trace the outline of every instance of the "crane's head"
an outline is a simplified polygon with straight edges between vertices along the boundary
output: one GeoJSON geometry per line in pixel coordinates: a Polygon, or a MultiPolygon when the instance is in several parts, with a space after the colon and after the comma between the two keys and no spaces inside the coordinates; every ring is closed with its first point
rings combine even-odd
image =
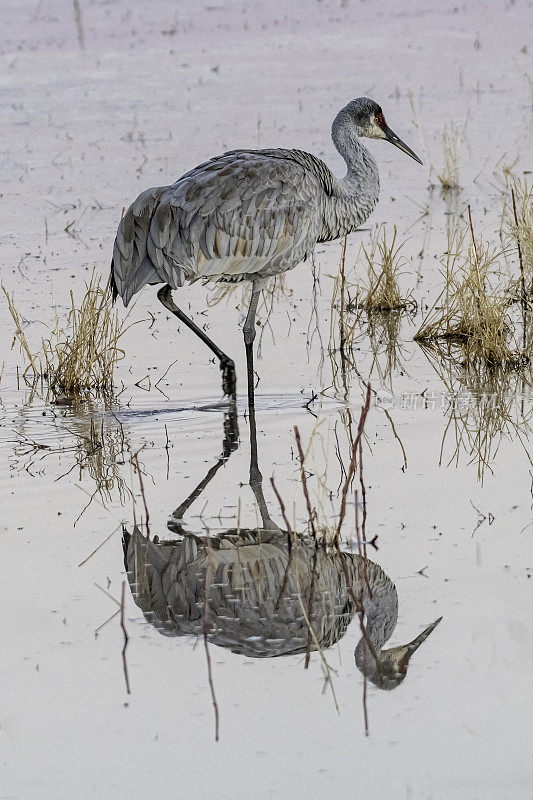
{"type": "Polygon", "coordinates": [[[419,163],[423,164],[419,158],[391,129],[387,124],[381,107],[374,101],[368,98],[362,97],[351,101],[341,112],[346,114],[350,122],[354,127],[357,136],[378,139],[384,139],[400,149],[419,163]]]}
{"type": "Polygon", "coordinates": [[[410,643],[383,650],[377,650],[377,663],[368,647],[358,647],[355,654],[357,666],[369,680],[381,689],[388,690],[396,688],[405,678],[410,658],[413,654],[428,637],[442,619],[442,616],[430,625],[410,643]]]}

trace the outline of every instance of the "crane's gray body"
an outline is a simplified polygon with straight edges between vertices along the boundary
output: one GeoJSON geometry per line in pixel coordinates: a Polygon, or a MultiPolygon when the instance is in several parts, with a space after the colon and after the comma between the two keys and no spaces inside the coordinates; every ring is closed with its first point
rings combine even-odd
{"type": "Polygon", "coordinates": [[[145,284],[166,283],[173,289],[195,280],[258,282],[293,268],[311,254],[316,243],[335,239],[352,231],[367,219],[377,203],[379,192],[379,175],[373,158],[359,140],[358,135],[371,135],[356,127],[358,116],[370,113],[372,101],[361,98],[342,109],[333,123],[332,138],[348,169],[345,178],[337,179],[323,161],[308,153],[289,149],[235,150],[214,158],[194,168],[171,185],[146,190],[129,207],[118,228],[114,248],[111,277],[114,296],[121,295],[125,306],[145,284]]]}
{"type": "Polygon", "coordinates": [[[133,598],[147,620],[162,634],[170,637],[207,634],[210,642],[244,656],[265,658],[302,654],[307,650],[326,649],[341,639],[355,616],[364,614],[367,621],[354,653],[357,668],[381,689],[393,689],[404,680],[411,655],[424,642],[441,619],[436,620],[409,644],[382,650],[393,633],[398,619],[398,598],[395,586],[380,566],[361,556],[315,545],[309,537],[291,537],[292,548],[287,533],[265,529],[229,530],[209,539],[189,534],[177,542],[156,542],[146,539],[136,526],[131,535],[125,530],[123,537],[124,561],[133,598]],[[314,635],[309,638],[309,625],[314,635]]]}
{"type": "MultiPolygon", "coordinates": [[[[243,529],[212,537],[209,544],[205,538],[189,534],[179,542],[155,543],[146,539],[136,527],[131,536],[124,534],[125,564],[134,598],[148,620],[165,636],[203,635],[207,575],[211,569],[208,590],[210,639],[213,643],[249,657],[269,657],[305,653],[308,637],[307,615],[311,619],[316,639],[321,648],[328,648],[341,638],[358,610],[364,610],[372,622],[371,629],[377,648],[390,637],[398,619],[398,599],[394,584],[377,564],[353,554],[320,548],[315,552],[314,540],[307,538],[295,539],[290,555],[287,534],[258,529],[243,529]],[[348,592],[347,580],[354,593],[348,592]]],[[[313,639],[311,649],[317,649],[313,639]]]]}

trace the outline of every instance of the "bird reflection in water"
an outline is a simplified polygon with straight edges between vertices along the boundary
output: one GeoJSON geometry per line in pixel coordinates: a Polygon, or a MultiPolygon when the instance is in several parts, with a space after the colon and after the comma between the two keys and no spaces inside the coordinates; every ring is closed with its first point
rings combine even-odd
{"type": "Polygon", "coordinates": [[[207,622],[209,642],[244,656],[262,658],[301,654],[309,650],[325,650],[340,640],[355,617],[366,618],[355,652],[355,661],[359,670],[380,689],[393,689],[403,681],[411,657],[438,624],[440,617],[408,644],[382,649],[393,633],[398,619],[398,594],[393,583],[380,566],[359,555],[316,544],[312,538],[282,531],[270,517],[262,490],[262,477],[258,467],[254,407],[250,411],[251,461],[250,482],[262,519],[262,527],[230,529],[208,538],[186,531],[183,525],[184,514],[237,445],[236,413],[226,415],[223,453],[189,497],[174,511],[168,523],[169,530],[183,538],[170,541],[150,540],[135,526],[131,534],[125,530],[123,540],[125,565],[133,597],[148,622],[165,636],[202,636],[207,622]],[[314,631],[310,639],[308,621],[314,631]],[[208,613],[204,620],[207,597],[208,613]]]}
{"type": "MultiPolygon", "coordinates": [[[[356,665],[377,687],[391,690],[404,680],[410,658],[438,624],[439,618],[408,644],[387,649],[381,649],[393,633],[398,618],[398,598],[395,586],[379,565],[354,554],[319,548],[313,581],[314,541],[294,536],[291,553],[287,534],[260,529],[228,530],[210,539],[211,579],[207,592],[209,603],[210,642],[247,657],[269,657],[303,654],[307,648],[308,628],[304,612],[308,610],[311,588],[314,583],[312,610],[308,615],[319,647],[325,650],[341,639],[362,605],[366,618],[366,631],[355,648],[356,665]],[[359,603],[354,602],[346,586],[346,573],[359,603]]],[[[208,548],[206,538],[189,534],[178,543],[148,541],[136,527],[132,535],[124,533],[125,563],[133,596],[148,622],[165,636],[203,635],[208,548]]]]}

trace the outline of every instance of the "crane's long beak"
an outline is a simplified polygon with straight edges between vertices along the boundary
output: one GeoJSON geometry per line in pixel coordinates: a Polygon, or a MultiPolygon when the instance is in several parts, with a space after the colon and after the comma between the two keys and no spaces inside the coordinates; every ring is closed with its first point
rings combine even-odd
{"type": "Polygon", "coordinates": [[[413,654],[428,637],[439,623],[443,619],[440,617],[430,625],[410,643],[406,645],[409,657],[413,654]]]}
{"type": "Polygon", "coordinates": [[[416,650],[424,643],[431,633],[440,622],[442,618],[441,616],[425,629],[425,630],[409,643],[403,646],[398,647],[397,651],[399,655],[398,666],[398,672],[405,675],[411,657],[416,650]]]}
{"type": "Polygon", "coordinates": [[[386,124],[381,127],[385,135],[385,139],[392,144],[397,147],[411,157],[420,164],[424,163],[420,159],[386,124]]]}

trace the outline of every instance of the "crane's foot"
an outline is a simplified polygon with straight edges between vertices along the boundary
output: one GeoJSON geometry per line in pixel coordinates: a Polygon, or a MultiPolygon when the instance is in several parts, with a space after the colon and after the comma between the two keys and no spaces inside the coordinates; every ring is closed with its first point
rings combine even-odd
{"type": "Polygon", "coordinates": [[[232,359],[220,360],[220,366],[222,373],[222,385],[224,394],[234,401],[236,398],[236,374],[234,362],[232,359]]]}

